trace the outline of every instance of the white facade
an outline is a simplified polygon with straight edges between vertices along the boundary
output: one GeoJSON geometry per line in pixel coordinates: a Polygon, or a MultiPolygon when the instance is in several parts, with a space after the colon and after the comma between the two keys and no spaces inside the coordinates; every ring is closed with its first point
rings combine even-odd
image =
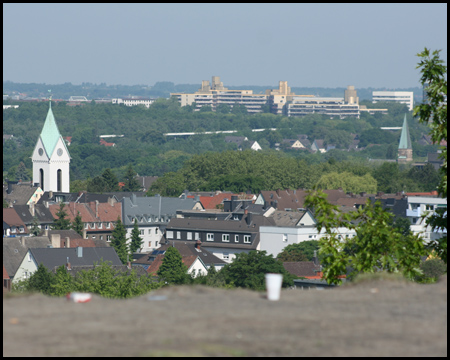
{"type": "Polygon", "coordinates": [[[435,197],[419,196],[408,196],[408,207],[406,216],[407,216],[411,223],[410,228],[414,234],[418,234],[427,242],[441,237],[443,233],[437,232],[432,232],[430,227],[427,227],[425,223],[426,219],[422,221],[421,216],[427,211],[429,216],[433,214],[437,208],[447,208],[447,199],[439,198],[435,197]]]}
{"type": "Polygon", "coordinates": [[[393,91],[373,91],[373,96],[372,103],[383,102],[388,102],[392,101],[408,105],[409,112],[413,110],[413,104],[414,94],[413,92],[393,91]]]}
{"type": "MultiPolygon", "coordinates": [[[[139,226],[138,228],[140,232],[140,236],[143,241],[141,251],[143,253],[152,251],[160,247],[161,238],[163,234],[158,224],[153,225],[155,226],[139,226]]],[[[133,229],[133,226],[129,227],[126,227],[127,246],[129,246],[131,242],[131,233],[133,229]]]]}
{"type": "Polygon", "coordinates": [[[116,99],[112,99],[112,104],[123,104],[126,106],[130,106],[143,105],[149,108],[151,104],[155,101],[155,99],[147,98],[114,98],[116,99]]]}
{"type": "MultiPolygon", "coordinates": [[[[319,235],[315,226],[307,226],[300,226],[302,227],[260,226],[260,241],[258,250],[267,251],[267,255],[271,254],[275,257],[282,252],[285,247],[292,244],[296,244],[305,241],[318,240],[325,235],[324,228],[319,235]]],[[[350,230],[346,228],[339,228],[337,232],[338,232],[343,240],[349,237],[354,237],[356,234],[355,230],[350,230]]]]}
{"type": "Polygon", "coordinates": [[[13,278],[12,282],[16,282],[20,280],[23,280],[28,278],[37,270],[38,266],[34,258],[31,254],[30,250],[28,250],[23,259],[13,278]]]}
{"type": "Polygon", "coordinates": [[[304,116],[310,114],[320,114],[332,117],[337,117],[341,119],[348,117],[354,117],[359,118],[360,116],[359,104],[353,102],[351,103],[345,103],[344,98],[322,97],[311,97],[293,96],[292,101],[286,105],[287,116],[304,116]]]}

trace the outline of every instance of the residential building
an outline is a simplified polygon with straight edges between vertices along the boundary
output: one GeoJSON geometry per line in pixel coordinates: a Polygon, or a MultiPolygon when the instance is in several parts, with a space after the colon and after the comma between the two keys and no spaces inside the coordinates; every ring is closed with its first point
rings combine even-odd
{"type": "Polygon", "coordinates": [[[160,242],[166,227],[171,219],[176,217],[177,210],[190,210],[196,208],[200,209],[201,207],[197,200],[185,197],[181,198],[162,197],[158,195],[151,197],[137,197],[134,193],[131,197],[123,198],[121,203],[122,209],[122,220],[127,232],[127,238],[129,243],[134,225],[135,218],[137,220],[141,238],[144,241],[140,252],[148,252],[160,247],[160,242]]]}
{"type": "Polygon", "coordinates": [[[405,114],[399,143],[398,152],[398,158],[397,162],[400,163],[404,163],[413,161],[413,152],[411,139],[407,122],[406,114],[405,114]]]}
{"type": "MultiPolygon", "coordinates": [[[[83,238],[88,238],[94,240],[105,240],[110,243],[111,239],[111,236],[116,224],[118,218],[122,219],[122,204],[115,202],[101,203],[98,201],[91,201],[88,203],[79,203],[71,202],[67,203],[64,209],[67,213],[67,218],[72,223],[79,212],[84,225],[83,238]]],[[[53,204],[48,207],[54,218],[58,218],[56,214],[60,208],[60,204],[53,204]]]]}
{"type": "MultiPolygon", "coordinates": [[[[319,233],[316,227],[317,222],[313,215],[309,210],[301,211],[288,211],[276,210],[267,217],[273,220],[273,225],[265,225],[260,227],[260,241],[259,250],[263,250],[275,257],[282,252],[285,247],[292,244],[296,244],[304,241],[319,240],[325,233],[324,229],[319,233]]],[[[338,228],[339,236],[343,239],[355,236],[355,231],[344,228],[338,228]]]]}
{"type": "Polygon", "coordinates": [[[32,203],[37,203],[44,192],[39,186],[33,186],[32,182],[27,182],[11,181],[7,180],[7,186],[3,188],[3,197],[10,206],[15,205],[28,205],[32,203]]]}
{"type": "Polygon", "coordinates": [[[4,265],[3,266],[3,292],[9,292],[11,289],[11,280],[9,275],[4,265]]]}
{"type": "Polygon", "coordinates": [[[89,247],[85,248],[81,247],[73,248],[47,248],[29,248],[22,260],[17,271],[13,279],[13,282],[20,280],[29,278],[37,269],[41,262],[49,271],[53,271],[55,267],[63,265],[69,269],[73,266],[81,266],[93,265],[102,261],[107,261],[111,262],[111,265],[122,265],[122,264],[114,248],[112,247],[99,248],[95,247],[89,247]]]}
{"type": "Polygon", "coordinates": [[[33,168],[33,184],[37,184],[44,191],[52,191],[69,192],[70,186],[69,166],[71,158],[66,145],[66,142],[59,132],[51,107],[51,101],[49,101],[49,108],[43,128],[35,146],[32,156],[33,168]]]}
{"type": "Polygon", "coordinates": [[[259,250],[259,241],[260,243],[259,230],[260,226],[265,225],[274,225],[273,220],[261,215],[253,214],[249,212],[245,212],[244,217],[240,220],[208,220],[188,218],[173,218],[167,226],[164,239],[171,243],[180,242],[193,242],[198,240],[202,242],[202,248],[207,250],[220,259],[228,263],[235,258],[237,253],[245,252],[247,253],[252,250],[259,250]]]}
{"type": "Polygon", "coordinates": [[[373,103],[382,102],[396,102],[407,105],[409,111],[412,111],[414,103],[413,101],[414,97],[414,92],[398,91],[373,91],[372,100],[373,103]]]}
{"type": "Polygon", "coordinates": [[[30,236],[21,236],[19,237],[15,237],[3,238],[3,263],[11,279],[13,279],[18,268],[29,248],[43,248],[51,246],[50,238],[46,236],[28,237],[30,236]]]}
{"type": "Polygon", "coordinates": [[[133,97],[129,97],[127,98],[118,98],[112,99],[112,104],[123,104],[126,106],[130,106],[143,105],[149,109],[150,105],[157,99],[151,98],[133,97]]]}
{"type": "Polygon", "coordinates": [[[29,230],[19,216],[14,208],[3,208],[3,237],[7,237],[11,236],[13,237],[23,235],[29,235],[29,230]]]}
{"type": "Polygon", "coordinates": [[[48,208],[43,204],[37,204],[31,203],[28,205],[12,205],[18,215],[21,219],[30,232],[36,220],[38,228],[44,230],[49,230],[54,221],[54,217],[48,208]]]}

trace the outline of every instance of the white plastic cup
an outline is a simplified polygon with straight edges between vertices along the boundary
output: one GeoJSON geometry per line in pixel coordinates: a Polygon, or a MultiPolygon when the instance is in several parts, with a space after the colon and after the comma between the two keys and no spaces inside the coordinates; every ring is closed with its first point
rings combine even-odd
{"type": "Polygon", "coordinates": [[[266,285],[267,293],[267,299],[273,301],[278,301],[280,298],[281,287],[283,278],[283,275],[281,274],[267,273],[269,274],[265,274],[266,285]]]}

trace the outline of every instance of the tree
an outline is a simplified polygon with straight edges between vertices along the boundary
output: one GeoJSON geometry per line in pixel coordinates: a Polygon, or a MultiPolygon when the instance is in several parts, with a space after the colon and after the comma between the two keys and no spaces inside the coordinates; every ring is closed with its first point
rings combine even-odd
{"type": "Polygon", "coordinates": [[[20,180],[25,181],[29,180],[30,178],[29,172],[24,163],[24,162],[21,161],[18,166],[16,171],[15,176],[16,180],[20,180]]]}
{"type": "MultiPolygon", "coordinates": [[[[416,54],[421,59],[416,68],[419,68],[422,75],[420,81],[424,88],[426,95],[426,101],[414,108],[413,115],[419,117],[419,122],[427,124],[430,128],[431,137],[433,142],[439,144],[443,141],[447,142],[447,67],[439,56],[440,50],[434,50],[430,56],[430,50],[425,48],[423,52],[416,54]]],[[[432,231],[441,231],[444,235],[438,239],[430,241],[428,248],[435,250],[443,261],[447,264],[447,208],[437,209],[437,211],[426,219],[426,224],[432,228],[432,231]]],[[[441,170],[441,181],[438,188],[439,193],[443,198],[447,198],[447,147],[444,147],[440,156],[444,161],[441,170]]]]}
{"type": "Polygon", "coordinates": [[[178,250],[174,247],[169,247],[164,254],[163,261],[156,274],[163,280],[169,284],[184,284],[187,280],[187,266],[183,264],[181,255],[178,250]]]}
{"type": "Polygon", "coordinates": [[[127,169],[126,172],[124,181],[125,185],[123,188],[123,191],[131,192],[134,191],[139,191],[141,187],[140,186],[137,179],[136,178],[136,172],[135,172],[130,164],[127,169]]]}
{"type": "Polygon", "coordinates": [[[27,289],[29,291],[38,291],[48,295],[52,293],[52,288],[51,286],[54,282],[54,275],[41,263],[38,267],[36,271],[32,274],[28,280],[27,289]]]}
{"type": "Polygon", "coordinates": [[[97,193],[102,193],[106,191],[108,191],[107,188],[107,184],[106,182],[102,176],[97,176],[93,178],[88,180],[87,185],[87,190],[88,192],[97,193]]]}
{"type": "Polygon", "coordinates": [[[63,264],[57,268],[54,280],[50,285],[51,289],[51,295],[62,296],[66,295],[66,294],[75,290],[74,285],[74,279],[71,274],[70,275],[63,264]]]}
{"type": "Polygon", "coordinates": [[[132,254],[142,247],[143,241],[141,237],[140,236],[140,231],[138,227],[138,223],[136,218],[135,217],[134,226],[131,233],[130,253],[132,254]]]}
{"type": "Polygon", "coordinates": [[[395,159],[397,155],[397,148],[394,143],[391,143],[388,147],[386,153],[386,159],[395,159]]]}
{"type": "Polygon", "coordinates": [[[127,252],[126,235],[126,230],[124,226],[119,217],[118,218],[114,229],[112,232],[111,242],[111,246],[116,250],[116,252],[123,264],[126,264],[127,260],[128,250],[127,252]]]}
{"type": "Polygon", "coordinates": [[[360,208],[356,211],[341,213],[336,205],[329,204],[326,199],[326,194],[320,191],[312,191],[305,197],[305,206],[313,210],[317,222],[316,226],[319,233],[324,229],[326,235],[319,240],[320,252],[322,256],[323,274],[328,283],[338,284],[342,281],[338,278],[350,269],[349,277],[353,278],[358,273],[371,273],[379,271],[396,272],[402,272],[405,277],[412,279],[421,274],[419,267],[421,256],[425,254],[424,246],[421,238],[417,235],[402,235],[396,228],[391,226],[393,215],[382,208],[379,202],[373,203],[368,200],[365,206],[360,208]],[[345,238],[339,232],[340,227],[356,231],[356,236],[345,238]]]}
{"type": "Polygon", "coordinates": [[[226,280],[227,284],[232,284],[237,287],[241,287],[256,290],[265,290],[265,274],[270,273],[278,273],[283,275],[282,287],[292,286],[294,277],[284,269],[282,262],[274,258],[272,254],[268,255],[266,251],[259,251],[253,250],[248,253],[238,253],[232,263],[226,265],[220,272],[226,280]]]}
{"type": "Polygon", "coordinates": [[[57,218],[53,220],[53,229],[56,230],[69,230],[70,228],[70,219],[66,218],[68,215],[66,211],[64,210],[65,204],[62,202],[60,202],[60,207],[57,213],[56,214],[57,218]]]}
{"type": "Polygon", "coordinates": [[[39,222],[37,217],[35,216],[33,216],[33,219],[30,231],[34,236],[36,236],[40,234],[41,230],[39,227],[39,222]]]}
{"type": "Polygon", "coordinates": [[[82,221],[81,216],[79,210],[73,222],[72,223],[72,229],[76,231],[79,235],[83,235],[84,224],[82,221]]]}
{"type": "Polygon", "coordinates": [[[377,191],[377,181],[368,173],[363,176],[358,176],[346,171],[342,173],[333,172],[326,174],[322,175],[317,184],[318,187],[322,189],[335,189],[342,188],[344,192],[352,192],[357,193],[361,192],[374,193],[377,191]]]}
{"type": "Polygon", "coordinates": [[[278,254],[277,259],[283,262],[298,261],[312,261],[314,256],[314,251],[318,252],[319,248],[319,244],[317,240],[312,240],[310,241],[304,241],[296,244],[292,244],[285,247],[282,252],[278,254]]]}

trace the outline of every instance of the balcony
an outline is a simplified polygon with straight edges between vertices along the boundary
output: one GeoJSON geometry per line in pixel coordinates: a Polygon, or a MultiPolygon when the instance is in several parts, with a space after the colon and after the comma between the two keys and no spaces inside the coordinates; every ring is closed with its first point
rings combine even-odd
{"type": "Polygon", "coordinates": [[[407,217],[419,217],[421,216],[421,212],[420,207],[418,208],[413,210],[407,209],[406,212],[407,217]]]}

